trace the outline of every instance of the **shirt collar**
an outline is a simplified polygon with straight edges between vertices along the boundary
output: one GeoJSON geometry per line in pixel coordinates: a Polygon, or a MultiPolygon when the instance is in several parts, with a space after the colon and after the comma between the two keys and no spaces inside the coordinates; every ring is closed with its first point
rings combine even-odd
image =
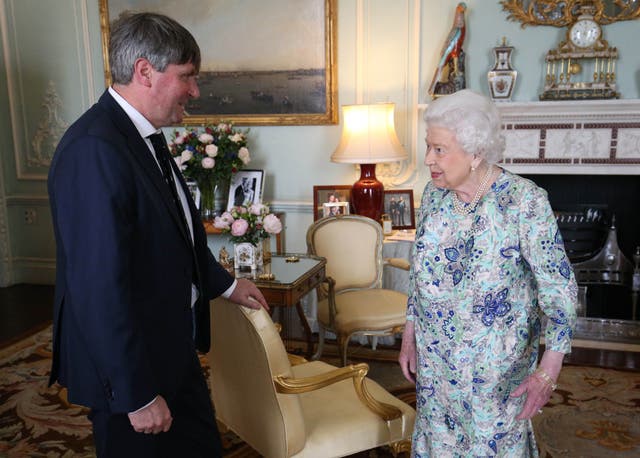
{"type": "Polygon", "coordinates": [[[133,123],[135,127],[138,131],[142,138],[146,138],[150,135],[161,132],[161,130],[154,127],[146,118],[110,86],[108,90],[110,94],[121,107],[133,123]]]}

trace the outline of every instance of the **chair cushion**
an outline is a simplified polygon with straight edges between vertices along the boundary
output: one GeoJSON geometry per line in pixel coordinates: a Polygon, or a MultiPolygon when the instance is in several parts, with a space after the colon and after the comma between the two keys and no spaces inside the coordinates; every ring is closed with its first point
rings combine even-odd
{"type": "MultiPolygon", "coordinates": [[[[374,331],[387,329],[404,324],[406,314],[407,298],[405,294],[393,290],[377,289],[350,291],[336,295],[337,316],[335,318],[335,328],[343,334],[348,335],[360,330],[367,330],[374,331]]],[[[328,299],[318,302],[318,319],[325,326],[329,326],[329,316],[328,299]]]]}
{"type": "MultiPolygon", "coordinates": [[[[319,390],[299,395],[303,413],[307,437],[304,450],[293,456],[297,458],[308,457],[336,457],[349,455],[359,451],[369,449],[410,437],[415,419],[415,411],[410,406],[396,398],[375,382],[367,378],[365,383],[368,391],[377,400],[398,407],[403,413],[402,417],[391,421],[390,425],[368,409],[358,398],[351,379],[342,381],[319,390]]],[[[337,367],[318,361],[292,367],[295,378],[306,377],[334,370],[337,367]]]]}

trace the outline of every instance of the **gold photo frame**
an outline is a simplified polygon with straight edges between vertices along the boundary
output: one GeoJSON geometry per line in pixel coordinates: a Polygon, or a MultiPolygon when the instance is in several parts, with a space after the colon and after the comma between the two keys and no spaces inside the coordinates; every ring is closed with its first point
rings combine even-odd
{"type": "Polygon", "coordinates": [[[314,208],[314,221],[322,218],[326,216],[341,214],[350,214],[350,208],[352,185],[321,185],[319,186],[313,186],[314,208]]]}
{"type": "Polygon", "coordinates": [[[174,3],[163,0],[99,0],[105,81],[108,87],[111,83],[108,55],[109,29],[110,22],[126,10],[159,12],[174,18],[192,33],[201,47],[202,59],[199,84],[201,96],[188,104],[184,123],[192,125],[216,124],[222,121],[229,121],[239,125],[318,125],[338,123],[337,97],[337,45],[336,40],[337,0],[288,0],[292,7],[276,9],[268,2],[261,0],[250,0],[252,24],[247,26],[246,2],[225,2],[225,8],[215,9],[217,2],[210,0],[192,0],[177,10],[174,3]],[[245,24],[244,30],[251,30],[250,37],[238,34],[236,25],[241,22],[245,24]]]}

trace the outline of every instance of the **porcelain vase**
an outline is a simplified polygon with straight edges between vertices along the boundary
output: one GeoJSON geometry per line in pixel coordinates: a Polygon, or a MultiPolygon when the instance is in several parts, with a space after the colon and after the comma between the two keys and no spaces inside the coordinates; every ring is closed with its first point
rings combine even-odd
{"type": "Polygon", "coordinates": [[[247,267],[253,270],[259,269],[263,267],[263,244],[258,242],[257,246],[247,242],[234,244],[234,268],[239,270],[247,267]]]}

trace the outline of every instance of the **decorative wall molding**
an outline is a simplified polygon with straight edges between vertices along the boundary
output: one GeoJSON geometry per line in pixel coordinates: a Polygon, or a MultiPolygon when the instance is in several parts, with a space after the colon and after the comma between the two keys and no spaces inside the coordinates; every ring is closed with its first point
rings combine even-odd
{"type": "Polygon", "coordinates": [[[589,101],[502,103],[497,104],[502,116],[506,145],[503,166],[517,173],[540,174],[614,174],[633,175],[640,174],[640,100],[595,100],[589,101]]]}
{"type": "MultiPolygon", "coordinates": [[[[69,8],[68,15],[74,19],[74,28],[54,29],[59,36],[49,36],[45,30],[40,35],[40,40],[21,40],[24,30],[18,27],[29,19],[24,17],[24,8],[18,9],[16,0],[0,0],[0,26],[4,56],[4,65],[6,70],[10,117],[17,179],[22,180],[46,180],[48,167],[59,138],[67,125],[60,114],[64,107],[67,113],[84,111],[95,98],[95,87],[92,66],[92,59],[87,0],[72,0],[63,6],[51,5],[51,8],[69,8]],[[69,88],[70,81],[58,75],[58,80],[39,78],[46,87],[26,87],[27,82],[25,78],[34,66],[28,59],[35,53],[33,47],[42,44],[55,43],[58,38],[68,38],[69,33],[73,35],[73,41],[76,45],[76,58],[73,65],[68,68],[72,75],[79,75],[79,87],[69,88]],[[34,94],[43,93],[41,100],[34,100],[34,94]],[[62,95],[58,93],[61,86],[66,86],[67,91],[62,90],[62,95]],[[73,97],[64,96],[73,89],[73,97]]],[[[47,76],[60,73],[39,68],[39,71],[47,76]]],[[[43,9],[40,14],[47,14],[43,9]]]]}
{"type": "MultiPolygon", "coordinates": [[[[396,104],[396,127],[399,138],[407,150],[409,158],[405,161],[378,164],[376,168],[376,176],[387,187],[391,188],[410,187],[416,179],[417,134],[420,121],[416,104],[419,91],[421,0],[406,0],[406,28],[406,45],[401,48],[406,50],[407,65],[405,69],[398,69],[398,72],[403,71],[403,100],[396,104]]],[[[363,0],[358,0],[356,4],[356,103],[375,103],[383,100],[371,100],[373,91],[370,81],[370,62],[380,58],[374,55],[370,59],[371,39],[371,34],[376,32],[370,25],[370,18],[373,6],[363,0]]]]}
{"type": "Polygon", "coordinates": [[[27,149],[26,154],[26,162],[28,166],[45,167],[49,167],[56,147],[69,124],[63,120],[59,112],[62,107],[62,102],[56,88],[55,82],[50,80],[41,105],[43,110],[39,123],[31,143],[31,149],[27,149]]]}

